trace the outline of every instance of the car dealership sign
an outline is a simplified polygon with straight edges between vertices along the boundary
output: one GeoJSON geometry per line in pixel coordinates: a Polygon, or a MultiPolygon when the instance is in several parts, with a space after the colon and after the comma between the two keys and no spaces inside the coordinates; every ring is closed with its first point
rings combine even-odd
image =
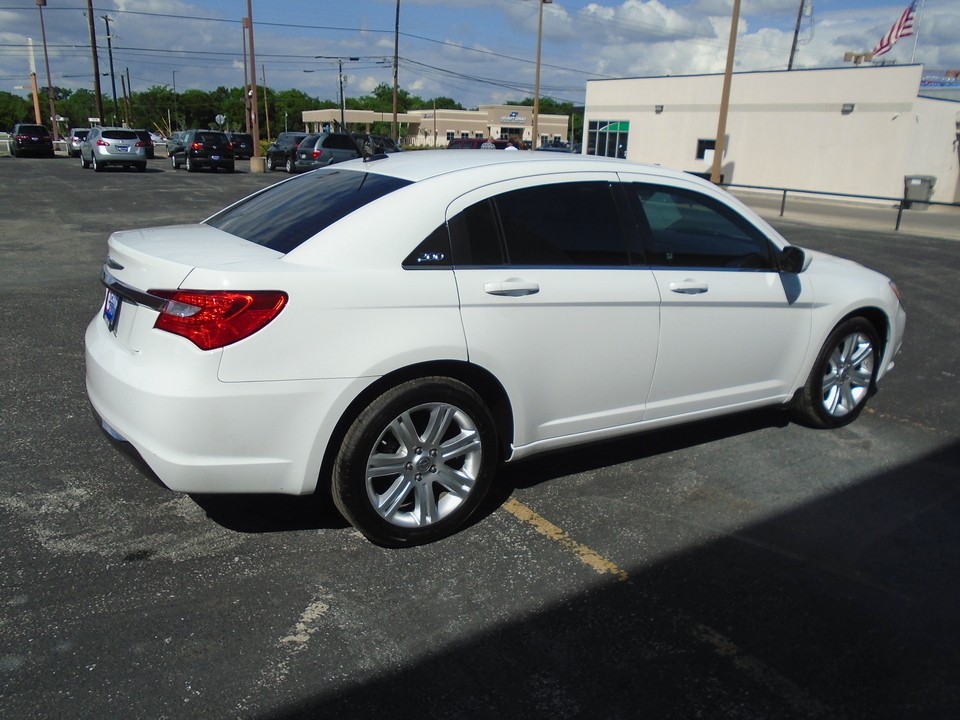
{"type": "Polygon", "coordinates": [[[526,120],[526,116],[521,116],[516,110],[508,115],[502,116],[501,119],[501,124],[525,124],[526,120]]]}

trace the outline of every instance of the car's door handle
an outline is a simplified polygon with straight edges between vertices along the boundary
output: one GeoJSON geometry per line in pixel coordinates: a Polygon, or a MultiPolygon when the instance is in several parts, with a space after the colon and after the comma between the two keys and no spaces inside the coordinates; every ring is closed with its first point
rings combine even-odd
{"type": "Polygon", "coordinates": [[[517,297],[534,294],[538,293],[540,289],[538,284],[518,279],[512,278],[505,281],[499,282],[489,282],[484,284],[483,288],[486,293],[493,295],[517,297]]]}
{"type": "Polygon", "coordinates": [[[690,279],[682,281],[677,281],[669,283],[668,287],[673,292],[683,294],[699,294],[707,292],[709,288],[707,283],[697,281],[690,279]]]}

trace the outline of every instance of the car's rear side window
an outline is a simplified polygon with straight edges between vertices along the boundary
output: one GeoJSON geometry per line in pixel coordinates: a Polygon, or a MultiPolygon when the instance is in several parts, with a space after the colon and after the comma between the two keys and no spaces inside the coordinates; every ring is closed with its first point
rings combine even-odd
{"type": "Polygon", "coordinates": [[[288,253],[317,233],[359,208],[410,183],[406,180],[364,172],[330,169],[308,173],[271,187],[209,218],[205,223],[255,243],[283,253],[288,253]]]}

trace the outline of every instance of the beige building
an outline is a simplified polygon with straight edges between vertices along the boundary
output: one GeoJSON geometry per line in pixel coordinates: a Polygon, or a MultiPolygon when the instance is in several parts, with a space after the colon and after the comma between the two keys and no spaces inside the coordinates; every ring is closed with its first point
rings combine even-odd
{"type": "MultiPolygon", "coordinates": [[[[453,138],[476,138],[483,137],[506,138],[514,136],[531,143],[533,136],[533,108],[528,106],[488,105],[475,110],[421,110],[397,114],[400,126],[401,144],[424,147],[445,147],[453,138]]],[[[538,129],[540,144],[557,140],[568,141],[569,115],[549,115],[541,113],[538,118],[538,129]]],[[[350,130],[368,132],[374,122],[392,123],[393,114],[362,110],[345,110],[344,121],[350,130]]],[[[340,109],[303,111],[302,118],[309,131],[318,132],[325,127],[337,127],[340,122],[340,109]]]]}
{"type": "MultiPolygon", "coordinates": [[[[960,102],[918,96],[923,68],[919,64],[815,70],[741,73],[733,74],[722,169],[725,183],[880,197],[901,198],[906,175],[936,177],[932,201],[960,202],[960,102]]],[[[584,144],[586,153],[616,156],[706,174],[712,167],[723,75],[688,76],[588,81],[586,95],[584,144]]]]}

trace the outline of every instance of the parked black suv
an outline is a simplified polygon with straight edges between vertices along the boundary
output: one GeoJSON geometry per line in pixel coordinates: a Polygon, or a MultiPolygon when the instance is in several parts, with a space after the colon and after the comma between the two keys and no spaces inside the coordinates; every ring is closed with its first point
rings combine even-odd
{"type": "Polygon", "coordinates": [[[172,167],[177,170],[182,162],[189,173],[201,168],[224,169],[228,172],[233,172],[235,168],[235,157],[233,147],[226,135],[222,132],[211,130],[192,129],[187,131],[183,137],[182,144],[176,147],[170,157],[172,167]]]}
{"type": "Polygon", "coordinates": [[[21,123],[14,126],[10,139],[10,150],[13,157],[20,157],[32,154],[43,157],[55,157],[52,137],[48,129],[42,125],[21,123]]]}
{"type": "Polygon", "coordinates": [[[132,132],[136,133],[140,140],[143,144],[145,149],[146,158],[151,159],[155,158],[155,145],[151,136],[150,132],[145,129],[136,129],[132,132]]]}
{"type": "Polygon", "coordinates": [[[227,134],[234,147],[234,151],[236,159],[250,159],[254,153],[254,142],[251,134],[246,133],[232,132],[227,134]]]}
{"type": "Polygon", "coordinates": [[[296,162],[296,152],[301,141],[306,137],[308,133],[296,132],[284,132],[279,135],[277,140],[268,147],[266,155],[266,170],[271,171],[282,167],[289,173],[297,173],[296,162]]]}

